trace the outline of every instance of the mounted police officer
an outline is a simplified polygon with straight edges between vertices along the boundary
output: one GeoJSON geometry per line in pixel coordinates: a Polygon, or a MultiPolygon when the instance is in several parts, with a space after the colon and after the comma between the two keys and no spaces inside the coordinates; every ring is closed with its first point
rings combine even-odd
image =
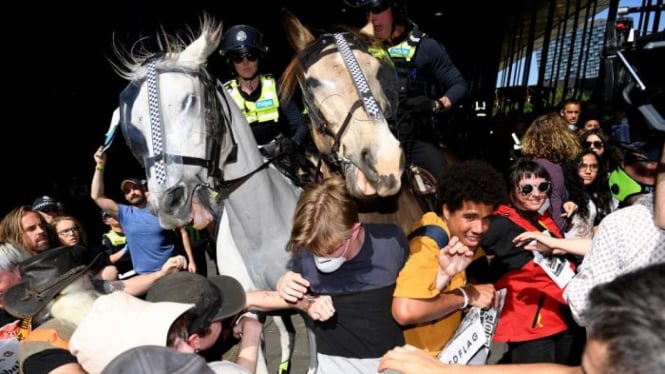
{"type": "Polygon", "coordinates": [[[277,83],[273,75],[259,72],[260,64],[264,62],[269,48],[264,43],[264,37],[262,33],[252,26],[242,24],[233,26],[226,31],[223,37],[220,52],[236,77],[224,83],[224,88],[228,91],[244,114],[250,124],[256,140],[265,157],[272,157],[286,152],[290,153],[301,146],[307,138],[309,131],[305,117],[298,107],[294,102],[279,102],[277,83]]]}
{"type": "Polygon", "coordinates": [[[443,45],[419,29],[415,23],[408,18],[405,5],[395,0],[344,0],[346,4],[353,8],[360,8],[367,11],[368,24],[361,30],[381,40],[395,65],[399,79],[400,101],[394,130],[403,147],[408,160],[430,172],[438,179],[446,165],[442,150],[433,144],[433,129],[441,119],[443,113],[449,111],[458,106],[468,93],[468,85],[452,61],[443,45]]]}

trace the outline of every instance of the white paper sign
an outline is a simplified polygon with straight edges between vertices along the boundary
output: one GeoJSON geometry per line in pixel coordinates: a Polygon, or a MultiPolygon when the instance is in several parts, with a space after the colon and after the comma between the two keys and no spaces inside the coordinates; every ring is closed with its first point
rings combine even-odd
{"type": "Polygon", "coordinates": [[[504,304],[506,290],[502,289],[498,291],[499,304],[497,309],[491,308],[485,311],[479,307],[473,307],[466,313],[454,335],[439,354],[438,357],[439,361],[450,364],[464,364],[481,365],[486,364],[490,351],[490,347],[499,319],[500,314],[504,304]]]}
{"type": "Polygon", "coordinates": [[[534,262],[543,268],[546,274],[556,283],[559,288],[563,289],[574,276],[575,274],[570,265],[569,261],[564,258],[556,256],[545,256],[539,252],[533,250],[534,256],[534,262]]]}

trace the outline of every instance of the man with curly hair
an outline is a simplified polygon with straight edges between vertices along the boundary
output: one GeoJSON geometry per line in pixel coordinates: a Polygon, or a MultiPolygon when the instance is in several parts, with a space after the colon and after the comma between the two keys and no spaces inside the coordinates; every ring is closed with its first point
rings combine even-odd
{"type": "Polygon", "coordinates": [[[503,178],[492,166],[482,161],[472,160],[454,164],[444,171],[439,188],[439,200],[442,205],[442,212],[440,216],[433,212],[428,212],[412,226],[412,231],[409,237],[410,256],[398,277],[396,288],[393,294],[392,311],[395,320],[404,326],[405,341],[409,344],[422,348],[434,356],[438,354],[451,337],[460,323],[463,309],[469,306],[489,307],[495,304],[496,294],[493,284],[469,284],[464,270],[472,259],[483,256],[484,252],[479,247],[480,240],[489,228],[490,217],[497,206],[505,200],[507,195],[503,178]]]}

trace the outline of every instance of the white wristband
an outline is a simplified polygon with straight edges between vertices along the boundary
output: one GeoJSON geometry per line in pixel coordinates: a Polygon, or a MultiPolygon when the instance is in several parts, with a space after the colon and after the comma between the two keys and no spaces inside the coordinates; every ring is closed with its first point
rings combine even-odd
{"type": "Polygon", "coordinates": [[[464,298],[464,303],[462,307],[459,308],[461,309],[465,309],[469,304],[469,298],[467,293],[463,287],[457,288],[458,292],[459,290],[460,292],[464,298]]]}

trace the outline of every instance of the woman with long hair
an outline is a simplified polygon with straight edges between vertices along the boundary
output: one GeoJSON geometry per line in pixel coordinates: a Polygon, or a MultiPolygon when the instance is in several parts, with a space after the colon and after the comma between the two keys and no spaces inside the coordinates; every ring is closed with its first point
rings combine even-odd
{"type": "Polygon", "coordinates": [[[581,150],[581,145],[575,133],[569,129],[565,120],[557,113],[552,112],[538,117],[533,121],[525,133],[521,141],[523,155],[541,165],[548,173],[552,184],[549,199],[552,217],[561,231],[566,231],[568,223],[567,219],[575,210],[575,206],[564,206],[563,202],[566,201],[566,193],[562,165],[569,161],[574,159],[581,150]]]}
{"type": "Polygon", "coordinates": [[[612,211],[612,198],[607,178],[608,172],[605,168],[599,155],[591,149],[585,149],[576,159],[566,164],[564,168],[565,181],[569,199],[578,205],[578,210],[571,218],[571,227],[566,233],[566,237],[592,237],[594,229],[606,215],[612,211]]]}

